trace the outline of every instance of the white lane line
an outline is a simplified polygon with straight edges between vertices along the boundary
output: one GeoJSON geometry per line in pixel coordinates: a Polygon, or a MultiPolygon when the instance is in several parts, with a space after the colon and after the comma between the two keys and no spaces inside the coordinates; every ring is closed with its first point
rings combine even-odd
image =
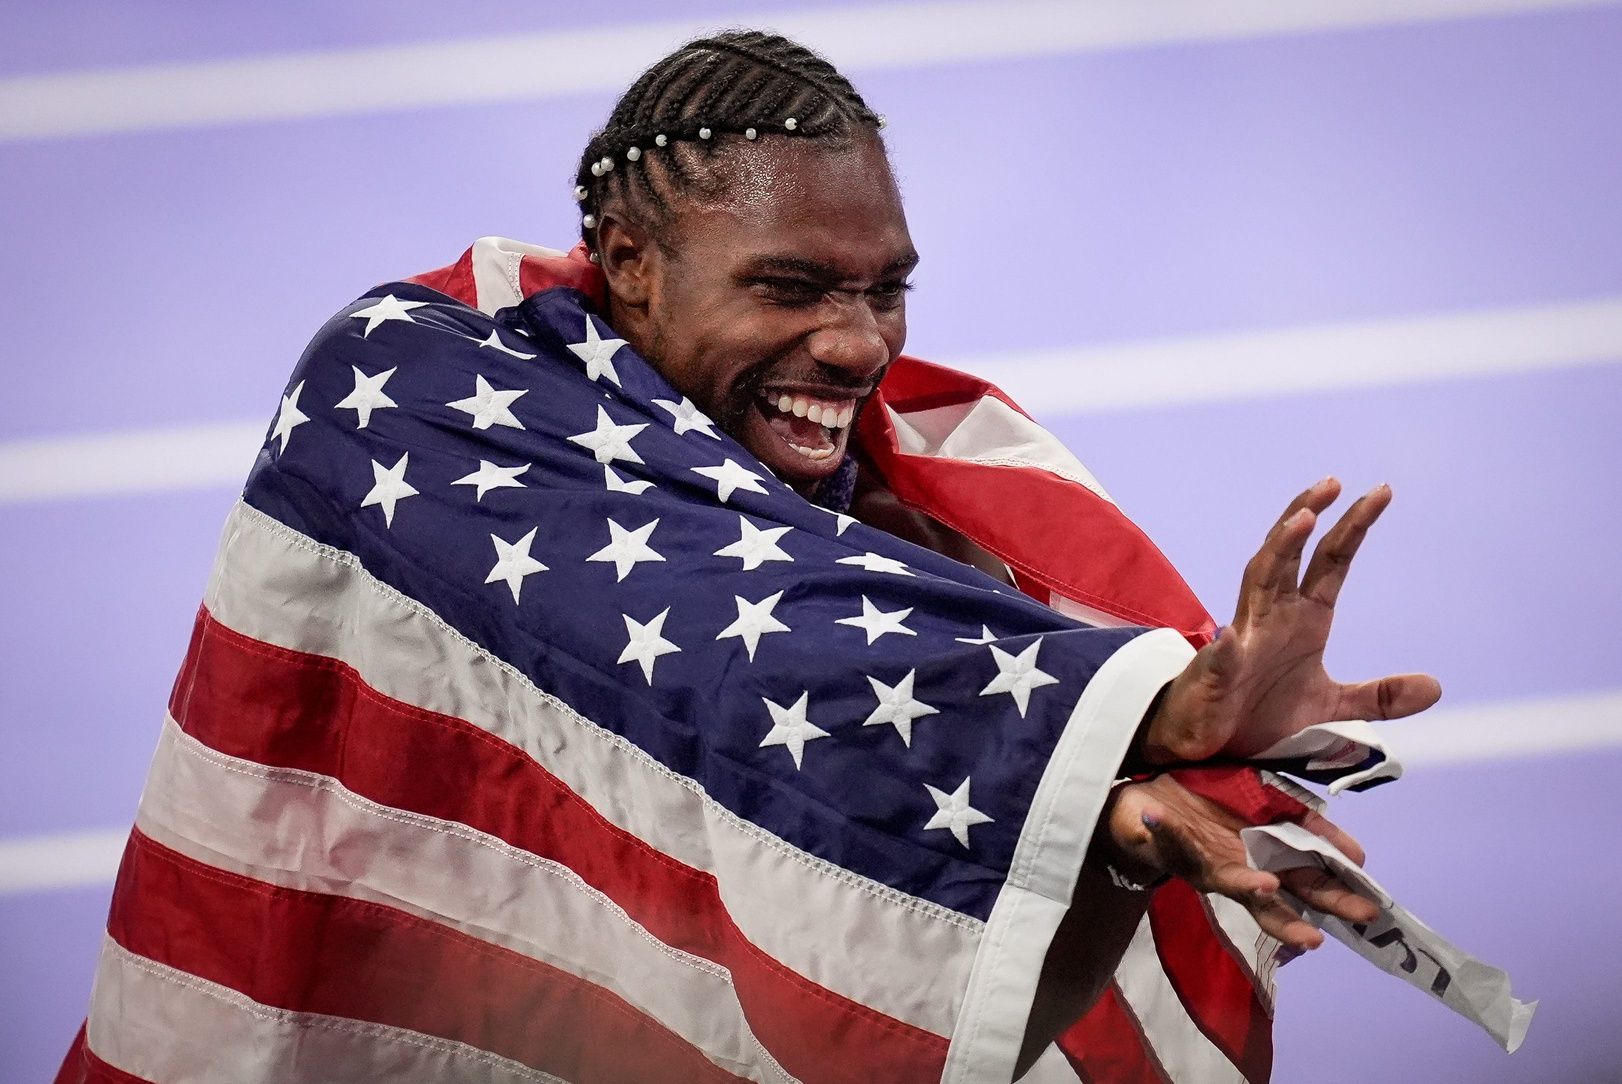
{"type": "Polygon", "coordinates": [[[265,421],[212,423],[111,433],[28,439],[0,443],[0,504],[196,489],[214,486],[240,488],[265,438],[265,421]]]}
{"type": "MultiPolygon", "coordinates": [[[[713,26],[689,19],[558,32],[271,55],[238,59],[33,75],[0,80],[0,142],[528,99],[622,89],[645,66],[682,41],[713,26]]],[[[1023,0],[938,0],[807,11],[742,11],[726,24],[767,26],[803,40],[852,72],[1328,31],[1612,5],[1617,0],[1315,0],[1311,3],[1281,3],[1276,0],[1023,0]]]]}
{"type": "Polygon", "coordinates": [[[1622,748],[1622,689],[1593,693],[1484,703],[1466,708],[1428,712],[1411,721],[1399,720],[1377,724],[1394,754],[1407,766],[1450,766],[1622,748]]]}
{"type": "MultiPolygon", "coordinates": [[[[1622,750],[1622,688],[1593,693],[1490,702],[1454,709],[1436,709],[1416,719],[1379,724],[1389,746],[1407,767],[1451,767],[1622,750]]],[[[105,884],[112,880],[128,834],[127,827],[0,840],[0,895],[105,884]]]]}
{"type": "Polygon", "coordinates": [[[1039,407],[1042,417],[1407,384],[1417,382],[1507,374],[1578,365],[1622,361],[1622,296],[1589,301],[1104,345],[967,359],[960,367],[996,383],[1017,400],[1039,407]]]}
{"type": "Polygon", "coordinates": [[[0,840],[0,896],[35,891],[106,884],[112,881],[129,834],[129,827],[94,830],[0,840]]]}
{"type": "MultiPolygon", "coordinates": [[[[999,384],[1017,400],[1038,405],[1043,420],[1078,414],[1406,384],[1410,382],[1497,375],[1622,360],[1622,296],[1591,301],[1167,340],[1158,340],[967,359],[961,367],[999,384]]],[[[0,442],[0,504],[219,487],[238,488],[263,440],[267,422],[257,420],[0,442]]]]}

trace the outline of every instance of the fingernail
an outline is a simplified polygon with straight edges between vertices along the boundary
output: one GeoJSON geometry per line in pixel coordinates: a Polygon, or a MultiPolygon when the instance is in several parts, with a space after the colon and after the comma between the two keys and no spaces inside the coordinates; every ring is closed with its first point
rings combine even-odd
{"type": "Polygon", "coordinates": [[[1226,626],[1217,626],[1213,634],[1213,641],[1220,639],[1226,629],[1226,626]]]}
{"type": "Polygon", "coordinates": [[[1144,826],[1152,830],[1158,828],[1161,823],[1160,819],[1150,812],[1146,810],[1141,815],[1141,820],[1144,826]]]}

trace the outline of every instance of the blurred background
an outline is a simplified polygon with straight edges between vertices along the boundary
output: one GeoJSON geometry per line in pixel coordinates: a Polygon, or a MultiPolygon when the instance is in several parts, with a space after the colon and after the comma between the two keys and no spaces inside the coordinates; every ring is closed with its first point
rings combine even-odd
{"type": "Polygon", "coordinates": [[[83,1015],[115,866],[223,521],[305,340],[332,312],[374,284],[448,263],[484,233],[567,248],[576,236],[572,168],[582,144],[639,69],[688,36],[727,24],[775,27],[824,50],[882,113],[922,262],[912,300],[909,351],[999,380],[1072,447],[1226,620],[1243,563],[1290,495],[1329,472],[1355,492],[1390,481],[1397,500],[1366,547],[1342,602],[1330,669],[1348,680],[1415,668],[1439,675],[1447,695],[1428,718],[1385,727],[1410,770],[1399,784],[1334,800],[1331,813],[1367,845],[1371,870],[1404,904],[1462,947],[1510,970],[1519,996],[1543,1000],[1523,1049],[1511,1058],[1463,1020],[1332,943],[1280,973],[1277,1081],[1614,1081],[1622,1078],[1622,874],[1614,860],[1622,825],[1622,485],[1622,5],[1554,0],[1318,0],[1303,4],[1203,0],[865,4],[831,0],[749,8],[721,0],[624,0],[608,5],[388,2],[173,3],[6,0],[0,22],[0,619],[0,1081],[47,1080],[83,1015]]]}

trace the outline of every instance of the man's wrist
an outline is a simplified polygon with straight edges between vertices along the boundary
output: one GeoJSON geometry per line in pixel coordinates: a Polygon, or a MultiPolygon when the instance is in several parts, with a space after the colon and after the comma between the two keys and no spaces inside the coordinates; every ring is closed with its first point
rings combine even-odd
{"type": "Polygon", "coordinates": [[[1121,764],[1119,774],[1126,777],[1142,776],[1153,773],[1157,767],[1150,759],[1149,750],[1150,735],[1172,683],[1168,681],[1154,696],[1140,721],[1121,764]]]}

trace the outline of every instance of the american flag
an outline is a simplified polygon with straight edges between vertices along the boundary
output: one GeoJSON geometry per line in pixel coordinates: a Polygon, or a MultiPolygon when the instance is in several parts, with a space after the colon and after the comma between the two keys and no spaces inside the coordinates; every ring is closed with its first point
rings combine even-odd
{"type": "MultiPolygon", "coordinates": [[[[332,318],[299,361],[223,539],[119,873],[88,1018],[58,1080],[1007,1081],[1048,949],[1115,771],[1147,703],[1210,632],[1210,620],[1170,567],[1075,459],[990,385],[906,357],[898,361],[861,419],[860,443],[895,492],[1006,560],[1021,590],[801,498],[682,396],[600,320],[601,279],[585,258],[486,238],[447,269],[376,289],[332,318]]],[[[1042,1058],[1027,1080],[1256,1082],[1269,1076],[1273,946],[1237,905],[1172,882],[1159,889],[1115,979],[1095,1009],[1042,1058]]]]}

